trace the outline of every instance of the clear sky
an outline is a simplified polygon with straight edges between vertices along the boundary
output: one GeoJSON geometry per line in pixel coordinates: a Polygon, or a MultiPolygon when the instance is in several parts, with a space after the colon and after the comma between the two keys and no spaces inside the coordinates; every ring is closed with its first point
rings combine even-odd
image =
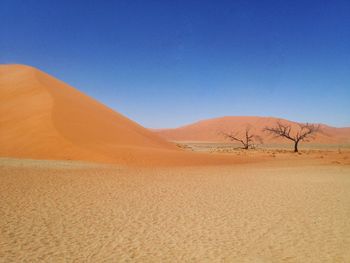
{"type": "Polygon", "coordinates": [[[350,1],[295,0],[291,1],[248,1],[196,1],[128,0],[124,1],[54,0],[0,0],[0,63],[15,63],[32,65],[66,82],[132,119],[147,127],[175,127],[203,119],[222,116],[237,115],[274,116],[304,122],[321,122],[336,126],[350,126],[350,1]]]}

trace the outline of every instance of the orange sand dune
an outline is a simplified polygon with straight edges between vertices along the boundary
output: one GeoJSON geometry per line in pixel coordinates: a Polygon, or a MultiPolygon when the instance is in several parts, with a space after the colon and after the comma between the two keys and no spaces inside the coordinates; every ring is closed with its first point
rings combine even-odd
{"type": "MultiPolygon", "coordinates": [[[[265,143],[277,143],[290,142],[280,138],[276,139],[263,132],[264,127],[269,126],[274,126],[279,121],[286,124],[290,124],[295,132],[298,128],[298,123],[282,119],[267,117],[239,116],[232,116],[230,117],[223,117],[200,121],[196,123],[173,129],[167,129],[153,130],[156,132],[162,137],[172,141],[198,141],[217,142],[227,140],[219,133],[224,132],[235,132],[242,133],[249,126],[253,134],[262,136],[265,143]]],[[[321,133],[317,134],[313,143],[323,143],[327,144],[340,143],[350,143],[350,128],[336,128],[321,124],[321,133]]]]}
{"type": "MultiPolygon", "coordinates": [[[[42,159],[65,159],[132,164],[148,164],[207,163],[210,156],[195,154],[181,151],[180,149],[139,125],[66,84],[32,67],[20,65],[0,65],[0,157],[12,157],[42,159]]],[[[223,161],[225,157],[220,156],[211,162],[223,161]]]]}

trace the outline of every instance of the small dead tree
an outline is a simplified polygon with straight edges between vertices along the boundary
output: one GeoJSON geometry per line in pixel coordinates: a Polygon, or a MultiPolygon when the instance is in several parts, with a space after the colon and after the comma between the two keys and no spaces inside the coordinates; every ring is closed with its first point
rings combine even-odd
{"type": "Polygon", "coordinates": [[[307,123],[305,124],[298,124],[299,128],[296,132],[292,132],[292,128],[291,125],[285,124],[280,123],[282,122],[277,122],[276,126],[274,127],[266,127],[265,126],[264,131],[271,134],[276,137],[282,137],[290,140],[294,142],[294,152],[298,152],[298,144],[302,141],[307,142],[315,138],[316,133],[320,132],[320,126],[307,123]]]}
{"type": "Polygon", "coordinates": [[[248,150],[249,149],[255,148],[258,143],[262,144],[263,142],[261,137],[250,133],[250,129],[248,128],[245,129],[244,135],[240,135],[240,133],[226,133],[222,132],[222,133],[225,137],[226,138],[230,139],[230,140],[239,142],[243,145],[242,149],[248,150]]]}

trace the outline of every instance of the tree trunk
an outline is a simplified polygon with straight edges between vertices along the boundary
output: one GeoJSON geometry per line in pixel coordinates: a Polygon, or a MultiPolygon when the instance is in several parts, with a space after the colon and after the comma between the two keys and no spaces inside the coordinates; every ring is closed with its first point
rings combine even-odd
{"type": "Polygon", "coordinates": [[[298,152],[298,145],[299,141],[295,141],[294,150],[294,152],[298,152]]]}

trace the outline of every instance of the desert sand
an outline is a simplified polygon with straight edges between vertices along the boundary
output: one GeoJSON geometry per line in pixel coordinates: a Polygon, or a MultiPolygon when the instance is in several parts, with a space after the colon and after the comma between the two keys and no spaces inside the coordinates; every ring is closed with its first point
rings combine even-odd
{"type": "MultiPolygon", "coordinates": [[[[250,151],[234,149],[232,145],[172,143],[166,140],[193,140],[216,141],[218,128],[232,129],[232,120],[205,122],[171,131],[160,131],[156,134],[64,83],[37,69],[21,65],[1,65],[0,73],[0,262],[350,262],[350,176],[350,147],[339,147],[348,141],[349,130],[323,126],[324,134],[320,134],[316,142],[333,144],[330,149],[303,148],[297,155],[285,149],[263,148],[250,151]]],[[[256,126],[261,120],[261,126],[277,120],[251,117],[256,126]]],[[[247,126],[247,118],[243,117],[240,128],[247,126]]]]}
{"type": "Polygon", "coordinates": [[[291,154],[287,156],[278,154],[269,161],[252,164],[184,167],[142,168],[71,161],[48,161],[2,158],[0,162],[0,258],[2,262],[350,262],[350,176],[349,153],[327,152],[322,155],[318,152],[307,156],[291,154]]]}
{"type": "Polygon", "coordinates": [[[204,154],[195,154],[184,151],[152,132],[63,82],[35,68],[24,65],[0,65],[0,157],[63,160],[76,160],[133,165],[167,165],[182,164],[180,165],[234,163],[238,161],[224,156],[215,157],[204,154]]]}
{"type": "Polygon", "coordinates": [[[44,159],[65,159],[113,162],[127,162],[133,159],[145,159],[144,149],[157,155],[158,151],[176,151],[175,147],[139,125],[66,84],[33,67],[21,65],[0,65],[0,121],[1,125],[0,144],[0,155],[5,156],[44,159]]]}
{"type": "MultiPolygon", "coordinates": [[[[222,155],[217,156],[187,152],[167,141],[172,140],[216,141],[225,139],[217,133],[223,131],[241,130],[250,124],[258,132],[267,125],[275,123],[277,119],[256,117],[228,117],[204,121],[178,129],[158,131],[158,135],[136,123],[63,82],[35,68],[24,65],[0,65],[0,157],[63,160],[75,160],[133,165],[157,166],[162,165],[191,165],[240,163],[241,160],[222,155]]],[[[350,143],[350,128],[334,128],[322,125],[323,133],[318,135],[315,142],[339,144],[350,143]]]]}
{"type": "MultiPolygon", "coordinates": [[[[262,130],[266,127],[274,127],[278,121],[284,124],[292,126],[292,132],[298,130],[298,124],[299,123],[279,118],[271,117],[237,116],[227,116],[229,117],[224,117],[205,120],[181,127],[172,129],[158,129],[152,130],[164,138],[170,141],[190,141],[213,142],[222,142],[228,140],[221,134],[222,132],[229,133],[240,133],[244,132],[246,128],[250,129],[252,134],[258,135],[263,138],[264,143],[270,144],[277,143],[290,143],[290,141],[280,138],[276,138],[267,134],[262,130]]],[[[310,143],[323,144],[350,144],[350,127],[339,128],[333,127],[323,124],[314,124],[316,125],[320,125],[320,131],[310,143]]]]}

